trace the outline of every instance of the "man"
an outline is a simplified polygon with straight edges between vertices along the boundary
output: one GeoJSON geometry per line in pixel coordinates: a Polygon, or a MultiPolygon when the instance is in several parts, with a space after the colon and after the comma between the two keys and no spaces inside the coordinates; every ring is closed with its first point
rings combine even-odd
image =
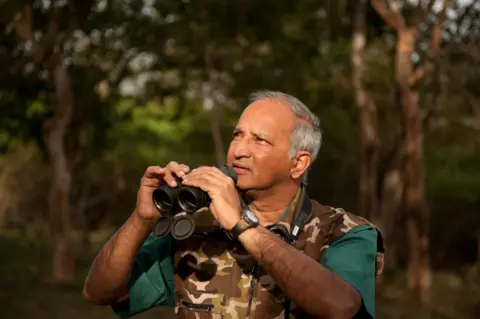
{"type": "Polygon", "coordinates": [[[185,165],[172,162],[165,167],[149,167],[142,178],[135,210],[127,221],[107,243],[95,259],[85,283],[84,296],[89,302],[100,305],[111,305],[118,315],[125,318],[159,305],[172,305],[180,318],[285,318],[293,317],[330,318],[374,318],[375,278],[382,268],[383,246],[380,235],[374,226],[365,220],[342,210],[321,205],[307,196],[302,183],[308,169],[316,158],[321,144],[321,135],[318,118],[298,99],[280,92],[262,91],[252,94],[251,103],[241,115],[228,151],[227,164],[232,165],[238,176],[237,185],[217,168],[201,167],[191,170],[185,165]],[[176,187],[175,177],[183,178],[183,184],[198,187],[207,192],[212,200],[209,209],[216,222],[209,228],[200,229],[188,240],[156,239],[151,230],[160,214],[152,202],[152,191],[163,183],[176,187]]]}

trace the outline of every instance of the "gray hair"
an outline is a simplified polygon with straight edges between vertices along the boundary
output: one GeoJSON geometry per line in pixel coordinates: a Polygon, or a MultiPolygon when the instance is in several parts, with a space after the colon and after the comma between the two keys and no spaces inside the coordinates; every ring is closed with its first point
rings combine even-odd
{"type": "Polygon", "coordinates": [[[292,160],[298,151],[306,151],[310,153],[312,158],[312,163],[316,160],[322,141],[322,133],[319,126],[319,118],[311,112],[309,108],[297,98],[288,94],[276,91],[261,90],[253,93],[249,96],[250,103],[263,99],[276,100],[287,104],[292,110],[299,121],[296,122],[290,137],[290,143],[289,156],[292,160]]]}

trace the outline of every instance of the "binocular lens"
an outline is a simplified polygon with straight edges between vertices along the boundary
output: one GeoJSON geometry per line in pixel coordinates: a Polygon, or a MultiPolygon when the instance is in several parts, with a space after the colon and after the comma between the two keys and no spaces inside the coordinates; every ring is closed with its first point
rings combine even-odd
{"type": "MultiPolygon", "coordinates": [[[[183,185],[181,178],[176,178],[177,187],[169,187],[168,184],[164,184],[154,190],[152,194],[154,204],[163,216],[158,220],[154,228],[154,232],[156,236],[161,238],[171,234],[174,239],[181,240],[186,239],[192,235],[195,229],[195,221],[190,215],[201,209],[210,205],[211,199],[207,193],[196,187],[187,186],[183,185]],[[187,214],[177,214],[179,210],[187,214]]],[[[232,178],[236,184],[237,176],[232,167],[226,165],[220,169],[226,175],[232,178]]]]}
{"type": "Polygon", "coordinates": [[[198,204],[197,198],[196,194],[188,189],[185,189],[179,193],[179,205],[182,209],[184,211],[188,213],[191,213],[197,210],[198,204]]]}
{"type": "Polygon", "coordinates": [[[166,213],[170,212],[173,209],[174,205],[173,191],[171,189],[163,187],[159,187],[153,191],[153,200],[155,205],[161,212],[166,213]]]}

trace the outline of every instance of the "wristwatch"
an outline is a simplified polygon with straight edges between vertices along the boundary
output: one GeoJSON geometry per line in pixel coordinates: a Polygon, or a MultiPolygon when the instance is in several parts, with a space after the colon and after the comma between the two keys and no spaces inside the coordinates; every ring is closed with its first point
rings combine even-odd
{"type": "Polygon", "coordinates": [[[227,231],[226,232],[227,236],[232,240],[236,240],[241,233],[250,228],[253,228],[259,225],[259,221],[257,217],[252,211],[247,208],[245,209],[244,209],[242,213],[241,218],[237,223],[231,230],[227,231]]]}

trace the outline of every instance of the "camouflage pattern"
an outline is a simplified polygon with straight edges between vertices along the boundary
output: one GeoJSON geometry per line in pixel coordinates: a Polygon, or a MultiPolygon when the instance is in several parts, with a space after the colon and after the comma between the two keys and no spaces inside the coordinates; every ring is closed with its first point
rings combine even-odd
{"type": "MultiPolygon", "coordinates": [[[[196,212],[197,217],[202,216],[197,222],[197,231],[187,240],[175,242],[175,311],[179,318],[216,319],[265,318],[284,319],[285,296],[270,276],[257,267],[256,263],[239,243],[231,241],[219,228],[217,223],[214,227],[209,212],[196,212]]],[[[300,234],[295,244],[296,248],[302,251],[312,258],[319,261],[328,247],[351,229],[359,225],[370,224],[367,220],[346,212],[341,209],[324,206],[312,199],[312,215],[300,234]]],[[[383,270],[383,243],[379,234],[377,261],[377,275],[383,270]]],[[[289,215],[277,224],[289,230],[293,219],[293,208],[289,215]]],[[[290,318],[303,317],[302,313],[292,302],[290,306],[290,318]]],[[[300,198],[297,193],[296,199],[300,198]]]]}

